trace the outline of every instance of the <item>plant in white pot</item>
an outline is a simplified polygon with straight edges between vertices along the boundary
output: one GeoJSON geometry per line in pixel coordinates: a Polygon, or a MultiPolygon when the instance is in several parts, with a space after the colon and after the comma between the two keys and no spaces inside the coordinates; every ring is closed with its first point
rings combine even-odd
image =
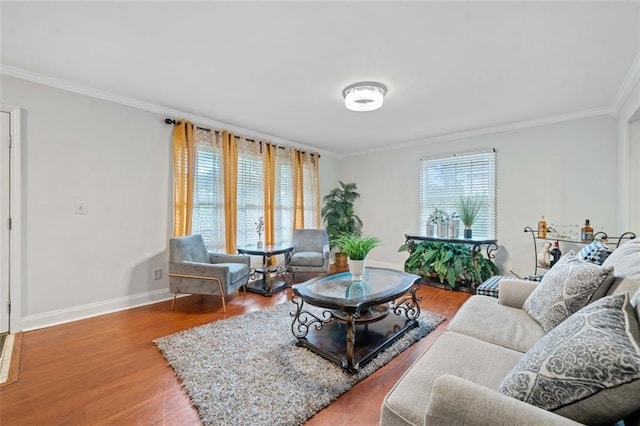
{"type": "Polygon", "coordinates": [[[335,241],[339,247],[341,252],[347,254],[348,257],[349,269],[352,275],[354,281],[361,281],[365,266],[365,261],[366,257],[371,250],[381,244],[381,240],[379,238],[372,236],[363,236],[352,233],[342,233],[335,241]]]}

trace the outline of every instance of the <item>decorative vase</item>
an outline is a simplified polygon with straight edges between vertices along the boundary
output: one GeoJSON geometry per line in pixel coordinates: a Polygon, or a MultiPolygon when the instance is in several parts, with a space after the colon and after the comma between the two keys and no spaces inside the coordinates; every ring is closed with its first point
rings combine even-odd
{"type": "Polygon", "coordinates": [[[349,299],[351,298],[355,298],[364,296],[366,293],[363,285],[361,281],[352,281],[347,287],[345,291],[345,297],[349,299]]]}
{"type": "Polygon", "coordinates": [[[365,266],[365,260],[355,260],[349,259],[348,262],[349,266],[349,270],[352,276],[352,281],[362,281],[362,276],[364,272],[365,266]]]}
{"type": "Polygon", "coordinates": [[[263,243],[262,241],[258,241],[257,243],[257,247],[260,248],[262,248],[263,244],[263,243]]]}
{"type": "Polygon", "coordinates": [[[471,239],[472,237],[472,229],[470,228],[465,228],[464,231],[464,239],[471,239]]]}
{"type": "Polygon", "coordinates": [[[437,237],[440,238],[448,238],[448,222],[446,221],[439,221],[437,224],[437,237]]]}

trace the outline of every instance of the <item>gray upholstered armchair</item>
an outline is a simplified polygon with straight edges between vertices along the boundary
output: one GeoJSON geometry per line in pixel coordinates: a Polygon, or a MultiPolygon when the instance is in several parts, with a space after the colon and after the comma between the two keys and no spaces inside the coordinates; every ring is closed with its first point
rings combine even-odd
{"type": "Polygon", "coordinates": [[[326,273],[329,269],[329,260],[330,252],[328,235],[325,229],[298,229],[293,231],[293,250],[289,262],[289,270],[292,276],[297,272],[315,272],[326,273]]]}
{"type": "Polygon", "coordinates": [[[207,251],[202,235],[196,234],[191,236],[180,237],[170,239],[169,279],[170,291],[174,294],[172,306],[173,311],[177,293],[192,294],[219,294],[222,298],[223,312],[226,312],[225,297],[240,287],[246,285],[249,278],[250,258],[246,256],[213,253],[207,251]]]}

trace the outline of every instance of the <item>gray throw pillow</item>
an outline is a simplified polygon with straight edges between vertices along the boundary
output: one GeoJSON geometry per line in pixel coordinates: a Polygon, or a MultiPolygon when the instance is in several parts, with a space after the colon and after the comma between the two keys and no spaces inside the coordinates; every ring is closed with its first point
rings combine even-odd
{"type": "Polygon", "coordinates": [[[537,287],[524,302],[522,309],[541,325],[546,332],[550,331],[568,317],[594,300],[603,296],[612,280],[607,279],[613,270],[611,266],[607,268],[582,261],[571,252],[564,256],[546,273],[537,287]]]}
{"type": "Polygon", "coordinates": [[[528,403],[586,424],[597,424],[612,423],[640,409],[640,327],[636,313],[630,306],[628,293],[603,298],[580,310],[542,338],[528,351],[499,385],[499,392],[528,403]]]}

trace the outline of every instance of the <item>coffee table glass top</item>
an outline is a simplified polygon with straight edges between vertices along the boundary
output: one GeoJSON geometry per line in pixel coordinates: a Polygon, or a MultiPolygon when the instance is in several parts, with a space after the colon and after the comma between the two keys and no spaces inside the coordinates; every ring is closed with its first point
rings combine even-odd
{"type": "Polygon", "coordinates": [[[408,291],[419,277],[418,275],[387,269],[367,267],[361,281],[353,281],[350,273],[346,272],[315,278],[304,283],[292,286],[295,293],[319,306],[331,307],[335,305],[346,306],[359,306],[366,304],[382,303],[408,291]]]}

